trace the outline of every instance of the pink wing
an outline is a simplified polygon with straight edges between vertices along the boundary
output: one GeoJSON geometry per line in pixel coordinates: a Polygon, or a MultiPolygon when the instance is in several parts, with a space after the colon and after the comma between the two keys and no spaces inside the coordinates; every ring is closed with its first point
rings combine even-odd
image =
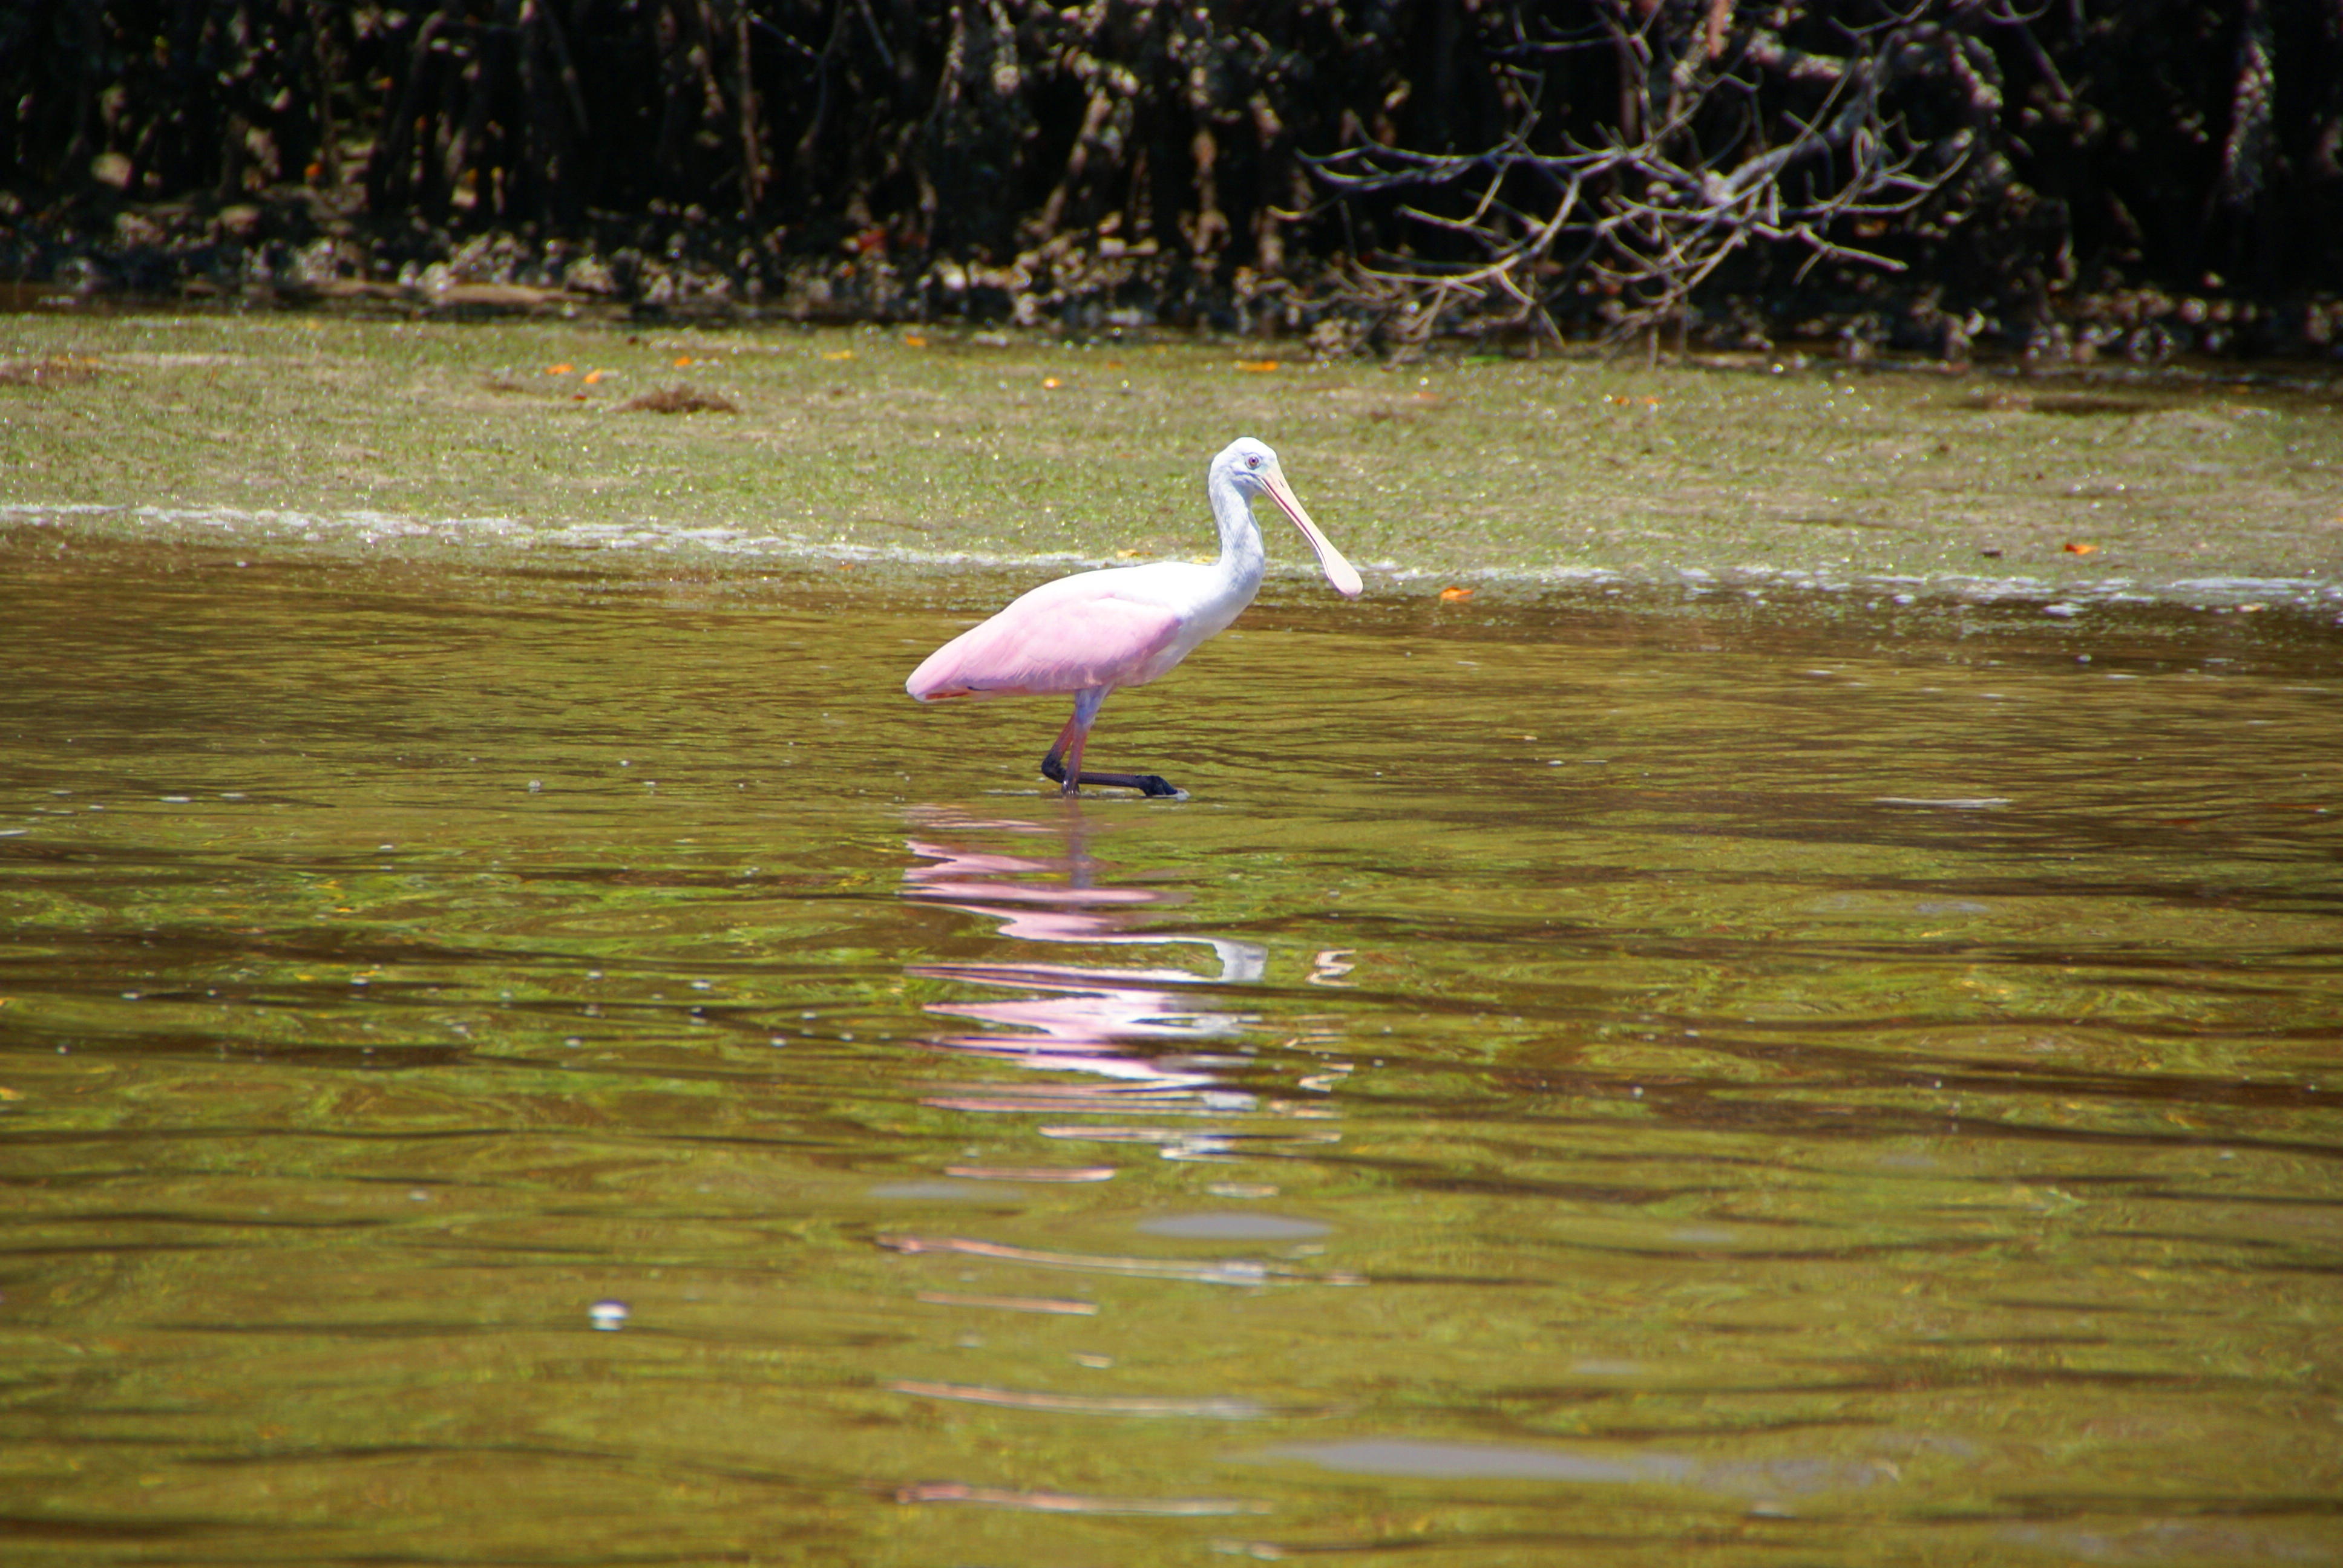
{"type": "Polygon", "coordinates": [[[1147,678],[1149,664],[1176,638],[1182,623],[1176,612],[1163,607],[1110,597],[1111,590],[1086,584],[1081,593],[1051,594],[1053,584],[1016,602],[930,655],[905,684],[910,694],[922,700],[961,696],[1058,694],[1137,683],[1147,678]]]}

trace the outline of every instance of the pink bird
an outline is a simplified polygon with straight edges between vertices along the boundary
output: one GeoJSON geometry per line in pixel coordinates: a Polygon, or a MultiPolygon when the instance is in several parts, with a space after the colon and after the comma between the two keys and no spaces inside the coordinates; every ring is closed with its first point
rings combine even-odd
{"type": "Polygon", "coordinates": [[[1012,695],[1072,694],[1074,712],[1041,762],[1041,772],[1071,796],[1084,784],[1137,789],[1149,797],[1182,793],[1160,775],[1082,771],[1081,762],[1088,733],[1106,696],[1117,688],[1147,684],[1166,674],[1203,641],[1228,627],[1258,593],[1266,560],[1252,503],[1263,495],[1272,499],[1312,545],[1327,580],[1346,598],[1362,593],[1360,575],[1313,523],[1286,482],[1274,451],[1258,440],[1242,437],[1222,451],[1211,463],[1206,484],[1220,534],[1221,552],[1213,565],[1170,562],[1084,572],[1043,584],[929,656],[905,682],[908,694],[922,701],[1012,695]]]}

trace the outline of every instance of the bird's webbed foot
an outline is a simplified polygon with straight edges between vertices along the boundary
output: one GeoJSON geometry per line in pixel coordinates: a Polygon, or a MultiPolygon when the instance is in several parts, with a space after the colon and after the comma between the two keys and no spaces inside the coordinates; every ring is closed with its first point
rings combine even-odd
{"type": "Polygon", "coordinates": [[[1185,792],[1160,775],[1087,771],[1070,776],[1059,754],[1054,752],[1043,759],[1041,769],[1044,777],[1060,784],[1061,795],[1078,796],[1081,785],[1131,789],[1149,798],[1174,798],[1182,796],[1185,792]]]}
{"type": "Polygon", "coordinates": [[[1085,771],[1077,776],[1080,784],[1135,789],[1145,797],[1173,798],[1183,796],[1185,792],[1161,775],[1085,771]]]}

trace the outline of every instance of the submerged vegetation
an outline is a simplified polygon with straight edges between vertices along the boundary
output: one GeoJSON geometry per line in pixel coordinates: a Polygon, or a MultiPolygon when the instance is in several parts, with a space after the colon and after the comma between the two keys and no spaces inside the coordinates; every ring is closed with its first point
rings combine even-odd
{"type": "Polygon", "coordinates": [[[1733,346],[1828,331],[1850,357],[1891,345],[1960,358],[1978,341],[2047,358],[2327,348],[2343,321],[2343,12],[2308,0],[2071,0],[2030,10],[1972,1],[1363,0],[1185,5],[1120,0],[1062,8],[1036,0],[447,0],[326,6],[285,0],[26,0],[0,19],[5,275],[68,290],[361,296],[468,307],[608,300],[640,310],[765,309],[799,317],[1049,319],[1080,328],[1164,322],[1309,337],[1320,351],[1409,350],[1439,332],[1659,334],[1733,346]]]}

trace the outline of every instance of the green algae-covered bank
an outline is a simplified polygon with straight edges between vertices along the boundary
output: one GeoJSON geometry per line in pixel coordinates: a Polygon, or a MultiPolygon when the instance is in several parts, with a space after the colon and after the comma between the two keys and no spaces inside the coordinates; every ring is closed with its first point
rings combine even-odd
{"type": "Polygon", "coordinates": [[[2087,605],[2136,598],[2333,608],[2343,574],[2343,402],[2320,381],[2059,380],[1767,362],[1651,371],[1580,360],[1440,359],[1403,368],[1278,357],[1275,348],[1178,341],[1082,341],[902,330],[684,329],[198,316],[0,319],[0,353],[17,371],[0,394],[0,518],[140,535],[249,538],[318,548],[651,549],[874,567],[1147,558],[1207,551],[1202,464],[1236,434],[1269,440],[1335,538],[1388,588],[1644,583],[1696,588],[1820,588],[2087,605]]]}

